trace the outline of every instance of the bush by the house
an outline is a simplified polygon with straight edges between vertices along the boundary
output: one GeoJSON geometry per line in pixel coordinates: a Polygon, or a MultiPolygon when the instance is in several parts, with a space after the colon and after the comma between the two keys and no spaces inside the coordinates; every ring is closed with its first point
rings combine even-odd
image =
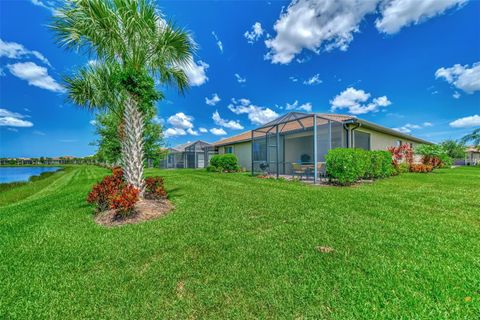
{"type": "Polygon", "coordinates": [[[396,174],[400,174],[409,172],[410,170],[410,165],[406,163],[401,163],[394,167],[394,169],[396,174]]]}
{"type": "MultiPolygon", "coordinates": [[[[211,158],[210,162],[210,166],[215,168],[216,170],[213,171],[226,172],[235,172],[239,170],[238,161],[237,157],[233,154],[219,154],[221,155],[216,155],[211,158]]],[[[214,169],[212,168],[206,169],[212,171],[214,169]]]]}
{"type": "Polygon", "coordinates": [[[356,149],[350,149],[338,148],[330,150],[325,157],[326,161],[326,171],[330,178],[336,179],[337,182],[342,185],[348,185],[356,182],[365,176],[367,166],[368,166],[366,153],[364,150],[356,149]]]}
{"type": "Polygon", "coordinates": [[[162,199],[166,197],[167,193],[164,187],[164,181],[162,177],[157,176],[155,177],[149,177],[145,179],[145,198],[152,199],[162,199]]]}
{"type": "Polygon", "coordinates": [[[412,149],[409,144],[402,144],[402,145],[394,147],[389,147],[388,150],[391,154],[392,160],[392,162],[397,174],[401,173],[406,167],[408,172],[408,168],[413,162],[413,158],[414,154],[412,149]],[[400,166],[405,163],[402,168],[400,166]]]}
{"type": "Polygon", "coordinates": [[[362,179],[373,179],[384,178],[393,175],[395,172],[392,162],[392,157],[389,151],[367,151],[360,149],[352,149],[339,148],[330,150],[326,156],[326,169],[329,177],[342,185],[348,185],[356,182],[362,179]]]}
{"type": "Polygon", "coordinates": [[[206,167],[207,172],[216,172],[220,171],[215,167],[216,166],[210,165],[206,167]]]}
{"type": "Polygon", "coordinates": [[[433,170],[433,166],[432,165],[424,164],[411,164],[409,168],[410,172],[421,173],[427,173],[432,171],[433,170]]]}
{"type": "Polygon", "coordinates": [[[440,145],[419,145],[415,150],[416,154],[422,155],[422,162],[423,164],[432,166],[434,168],[439,168],[451,166],[453,161],[452,160],[445,149],[440,145]]]}
{"type": "Polygon", "coordinates": [[[111,209],[115,209],[123,216],[128,216],[133,212],[135,204],[139,198],[139,190],[131,185],[126,185],[117,193],[111,198],[111,202],[110,207],[111,209]]]}
{"type": "Polygon", "coordinates": [[[367,161],[366,170],[364,177],[370,179],[384,178],[393,175],[395,171],[392,162],[392,156],[390,152],[386,151],[377,150],[375,151],[365,151],[366,161],[367,161]]]}

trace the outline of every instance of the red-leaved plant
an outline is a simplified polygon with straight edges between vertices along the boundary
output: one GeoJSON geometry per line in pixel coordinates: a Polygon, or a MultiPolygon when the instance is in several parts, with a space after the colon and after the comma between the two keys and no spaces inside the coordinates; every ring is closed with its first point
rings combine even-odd
{"type": "Polygon", "coordinates": [[[427,173],[432,171],[433,170],[433,166],[432,165],[420,164],[410,164],[409,170],[411,171],[409,172],[422,173],[427,173]]]}
{"type": "Polygon", "coordinates": [[[413,162],[413,151],[409,144],[402,144],[401,146],[393,147],[389,147],[388,150],[392,155],[392,162],[395,168],[398,168],[399,164],[404,162],[405,163],[410,166],[413,162]]]}
{"type": "Polygon", "coordinates": [[[112,171],[113,175],[104,177],[101,182],[96,184],[88,195],[87,198],[87,202],[91,203],[96,205],[98,211],[104,211],[110,208],[111,198],[117,194],[124,186],[123,173],[122,168],[114,168],[112,171]]]}
{"type": "Polygon", "coordinates": [[[133,212],[133,208],[139,197],[139,190],[129,185],[127,185],[123,177],[123,170],[118,167],[112,169],[112,175],[104,177],[101,182],[96,183],[87,197],[87,202],[95,204],[98,212],[101,212],[110,209],[117,209],[121,215],[127,215],[133,212]]]}
{"type": "Polygon", "coordinates": [[[111,198],[111,202],[110,207],[112,209],[117,209],[118,213],[124,216],[128,216],[133,212],[135,204],[138,200],[140,191],[132,185],[127,185],[120,191],[111,198]]]}
{"type": "Polygon", "coordinates": [[[145,179],[145,197],[149,199],[163,199],[167,197],[167,193],[164,187],[164,181],[162,177],[157,176],[155,177],[149,177],[145,179]]]}

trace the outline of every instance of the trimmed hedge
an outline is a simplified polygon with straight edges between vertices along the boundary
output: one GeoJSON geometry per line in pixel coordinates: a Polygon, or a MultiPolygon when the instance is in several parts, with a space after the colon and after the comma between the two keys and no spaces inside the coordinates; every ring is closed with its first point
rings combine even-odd
{"type": "Polygon", "coordinates": [[[360,149],[337,148],[330,150],[326,156],[326,169],[329,177],[335,179],[340,185],[348,185],[356,182],[364,178],[369,179],[384,178],[393,175],[395,172],[392,162],[392,157],[389,151],[367,151],[360,149]]]}
{"type": "Polygon", "coordinates": [[[232,172],[235,172],[239,170],[238,161],[237,157],[233,154],[220,154],[212,157],[210,161],[210,166],[206,168],[209,171],[232,172]],[[214,167],[212,168],[208,168],[210,167],[214,167]],[[217,170],[212,169],[214,168],[217,170]]]}
{"type": "Polygon", "coordinates": [[[365,151],[367,159],[367,164],[366,171],[364,177],[372,179],[384,178],[392,175],[396,172],[392,164],[392,156],[390,152],[386,151],[377,150],[375,151],[365,151]]]}

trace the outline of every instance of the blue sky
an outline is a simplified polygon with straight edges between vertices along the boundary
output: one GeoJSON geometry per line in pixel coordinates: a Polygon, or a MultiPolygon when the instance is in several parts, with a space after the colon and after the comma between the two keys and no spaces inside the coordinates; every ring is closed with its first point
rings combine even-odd
{"type": "MultiPolygon", "coordinates": [[[[435,142],[450,138],[456,139],[480,126],[480,1],[452,0],[304,1],[286,1],[162,1],[158,5],[167,17],[190,31],[199,47],[192,66],[187,72],[193,87],[183,97],[173,88],[158,87],[166,93],[166,100],[158,102],[158,121],[164,124],[167,145],[171,145],[199,139],[213,141],[254,128],[262,123],[291,110],[346,113],[435,142]]],[[[65,51],[54,43],[52,34],[46,26],[51,18],[55,3],[47,0],[0,1],[0,157],[60,156],[64,155],[83,156],[93,154],[96,148],[88,144],[94,140],[93,114],[67,102],[61,80],[63,75],[88,62],[92,57],[65,51]]]]}

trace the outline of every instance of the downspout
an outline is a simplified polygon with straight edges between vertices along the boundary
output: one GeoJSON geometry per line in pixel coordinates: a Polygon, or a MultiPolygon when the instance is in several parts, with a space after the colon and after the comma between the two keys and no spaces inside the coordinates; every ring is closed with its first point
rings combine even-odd
{"type": "Polygon", "coordinates": [[[361,127],[361,123],[358,122],[357,119],[351,119],[353,120],[349,120],[343,123],[343,127],[347,130],[347,148],[353,148],[354,139],[353,138],[353,131],[361,127]],[[350,127],[349,124],[354,124],[354,127],[350,127]]]}

